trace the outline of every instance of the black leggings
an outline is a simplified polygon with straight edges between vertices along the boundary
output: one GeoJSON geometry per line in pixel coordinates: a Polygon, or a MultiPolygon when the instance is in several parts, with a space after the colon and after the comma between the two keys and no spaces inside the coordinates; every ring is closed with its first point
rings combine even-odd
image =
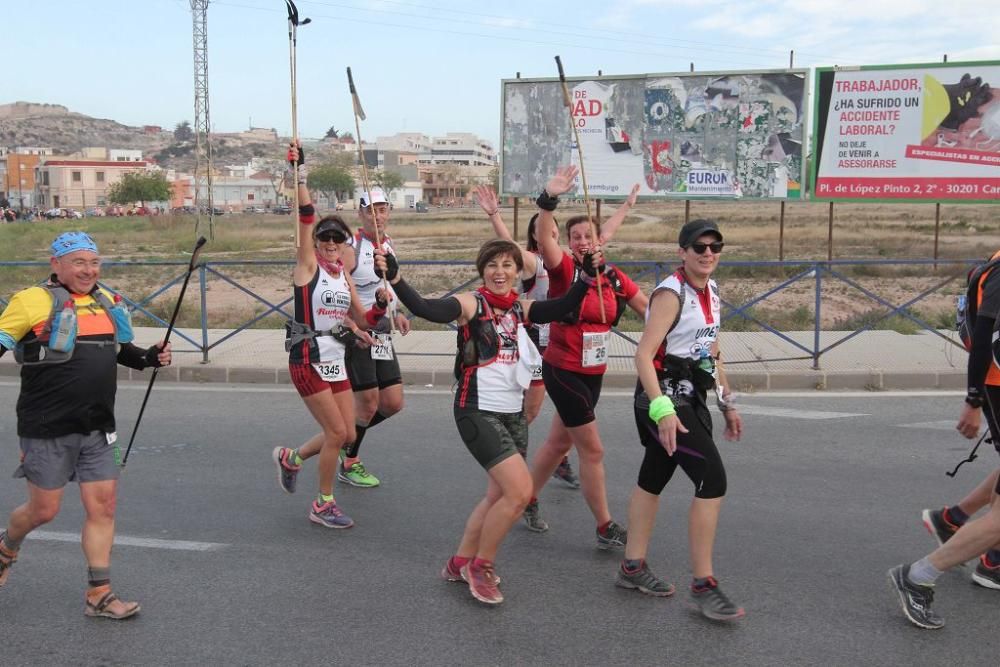
{"type": "Polygon", "coordinates": [[[559,416],[567,428],[578,427],[596,421],[595,409],[600,397],[603,378],[603,374],[591,375],[563,369],[553,366],[543,360],[542,375],[547,393],[554,405],[559,416]]]}
{"type": "Polygon", "coordinates": [[[677,448],[673,456],[668,456],[659,439],[657,427],[649,417],[647,408],[633,408],[640,441],[645,446],[645,453],[638,476],[638,487],[651,494],[660,496],[679,464],[695,486],[695,497],[707,499],[724,497],[727,489],[726,471],[712,436],[711,417],[706,406],[676,405],[677,418],[688,429],[688,433],[677,432],[677,448]]]}

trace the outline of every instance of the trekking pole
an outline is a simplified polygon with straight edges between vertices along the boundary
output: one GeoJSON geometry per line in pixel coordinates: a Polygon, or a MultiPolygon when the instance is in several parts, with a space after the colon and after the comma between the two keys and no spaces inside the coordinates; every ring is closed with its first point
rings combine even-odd
{"type": "MultiPolygon", "coordinates": [[[[164,338],[161,350],[166,348],[176,321],[192,273],[197,264],[198,258],[203,247],[206,243],[206,238],[202,236],[198,238],[192,253],[188,268],[164,338]]],[[[159,367],[154,367],[125,453],[121,465],[121,469],[125,467],[132,447],[152,389],[156,380],[159,367]]]]}
{"type": "MultiPolygon", "coordinates": [[[[382,243],[371,193],[371,187],[363,150],[363,144],[360,131],[360,120],[365,120],[366,116],[357,93],[351,69],[351,67],[346,68],[356,127],[356,135],[362,180],[362,187],[366,194],[367,200],[372,218],[378,248],[382,250],[382,243]]],[[[387,299],[390,292],[386,276],[383,273],[382,280],[387,299]]],[[[389,320],[391,333],[396,333],[394,319],[390,313],[389,320]]]]}
{"type": "MultiPolygon", "coordinates": [[[[967,457],[958,463],[952,471],[944,473],[949,477],[954,478],[956,475],[960,467],[964,464],[973,462],[978,458],[977,451],[979,447],[987,438],[991,431],[987,430],[982,435],[967,457]]],[[[988,439],[992,443],[992,439],[988,439]]]]}
{"type": "MultiPolygon", "coordinates": [[[[564,104],[567,108],[569,113],[569,121],[576,146],[579,159],[579,169],[582,185],[587,216],[595,245],[599,244],[600,240],[598,231],[591,213],[591,207],[584,165],[584,158],[579,136],[573,114],[573,105],[566,80],[560,56],[556,55],[555,59],[558,69],[559,77],[563,94],[564,104]]],[[[602,324],[607,323],[600,277],[597,281],[597,290],[602,324]]]]}
{"type": "MultiPolygon", "coordinates": [[[[297,116],[297,27],[311,22],[311,18],[305,18],[300,21],[297,8],[292,0],[285,0],[288,16],[289,57],[290,69],[291,105],[292,129],[292,142],[298,149],[297,116]]],[[[296,248],[300,247],[301,243],[299,225],[297,220],[299,204],[298,184],[299,170],[298,160],[293,165],[293,185],[295,209],[293,213],[295,220],[294,234],[296,248]]]]}

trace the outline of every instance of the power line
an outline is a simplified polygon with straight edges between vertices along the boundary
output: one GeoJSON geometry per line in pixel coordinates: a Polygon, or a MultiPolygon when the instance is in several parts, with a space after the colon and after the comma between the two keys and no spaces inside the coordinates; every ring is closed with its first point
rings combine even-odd
{"type": "MultiPolygon", "coordinates": [[[[591,43],[583,44],[578,43],[556,42],[549,40],[540,40],[469,32],[421,26],[422,31],[498,40],[540,45],[549,47],[560,46],[575,48],[583,48],[593,51],[611,52],[646,56],[670,58],[680,55],[646,50],[642,51],[609,48],[595,45],[591,43]]],[[[274,9],[217,0],[213,4],[273,13],[281,13],[274,9]]],[[[327,18],[337,21],[370,25],[372,20],[346,18],[342,16],[323,15],[311,12],[314,17],[327,18]]],[[[395,27],[413,31],[415,26],[411,25],[396,24],[379,21],[379,27],[395,27]]],[[[707,57],[699,53],[698,57],[699,61],[731,63],[733,61],[707,57]]],[[[769,67],[766,63],[743,61],[747,64],[762,67],[769,67]]],[[[684,51],[685,58],[690,51],[684,51]]]]}
{"type": "MultiPolygon", "coordinates": [[[[518,29],[555,34],[569,35],[590,39],[598,38],[631,43],[648,43],[658,45],[709,47],[717,50],[758,54],[768,52],[784,56],[790,50],[749,46],[721,46],[716,43],[676,38],[664,38],[663,36],[611,29],[595,28],[563,23],[562,27],[586,32],[583,34],[548,28],[535,28],[528,26],[523,26],[518,29]],[[621,39],[608,37],[609,33],[626,37],[621,39]]],[[[466,10],[438,7],[399,0],[381,0],[382,3],[477,17],[509,22],[523,23],[523,20],[515,17],[481,13],[466,10]]],[[[423,18],[427,15],[394,12],[389,10],[372,10],[354,5],[347,5],[319,0],[303,0],[304,4],[311,4],[423,18]]],[[[801,55],[847,63],[839,56],[832,56],[796,50],[801,55]]],[[[444,18],[440,20],[468,23],[501,28],[506,26],[491,26],[487,23],[444,18]]]]}

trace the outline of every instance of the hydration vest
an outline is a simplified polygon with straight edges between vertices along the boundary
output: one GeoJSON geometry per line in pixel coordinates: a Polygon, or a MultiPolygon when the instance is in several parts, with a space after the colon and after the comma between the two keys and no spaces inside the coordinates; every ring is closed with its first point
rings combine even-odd
{"type": "MultiPolygon", "coordinates": [[[[465,325],[459,328],[457,334],[457,350],[454,367],[455,378],[459,379],[466,370],[487,365],[497,358],[500,346],[498,334],[493,323],[494,315],[492,307],[488,304],[484,296],[475,291],[474,295],[477,301],[477,308],[474,317],[465,325]]],[[[524,312],[520,301],[515,301],[509,312],[513,313],[519,323],[524,323],[524,312]]]]}
{"type": "Polygon", "coordinates": [[[970,270],[968,274],[966,292],[965,297],[959,297],[956,315],[956,330],[966,350],[970,352],[972,345],[972,335],[974,328],[980,300],[981,285],[990,272],[1000,264],[1000,257],[995,257],[970,270]]]}
{"type": "MultiPolygon", "coordinates": [[[[623,283],[615,267],[610,265],[605,272],[604,275],[608,280],[615,296],[616,308],[611,326],[617,326],[627,307],[627,298],[624,292],[624,288],[623,283]]],[[[560,321],[565,324],[576,324],[580,318],[580,313],[582,306],[582,301],[580,305],[560,321]]]]}
{"type": "Polygon", "coordinates": [[[65,363],[71,359],[76,345],[85,344],[101,346],[114,345],[131,342],[134,337],[129,313],[119,295],[114,303],[97,285],[89,294],[97,302],[107,315],[112,324],[114,335],[112,341],[77,340],[76,304],[68,290],[60,284],[49,281],[43,286],[49,293],[52,299],[52,306],[49,317],[42,330],[35,339],[27,342],[19,342],[14,349],[15,361],[19,364],[27,366],[46,365],[65,363]],[[73,319],[71,328],[59,321],[67,310],[71,311],[73,319]]]}

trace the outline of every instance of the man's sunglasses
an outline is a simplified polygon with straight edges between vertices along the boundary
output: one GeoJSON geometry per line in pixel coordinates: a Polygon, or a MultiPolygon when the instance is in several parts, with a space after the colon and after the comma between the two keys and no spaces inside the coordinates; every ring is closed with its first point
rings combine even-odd
{"type": "Polygon", "coordinates": [[[689,248],[693,250],[697,254],[704,254],[706,250],[710,248],[713,254],[719,255],[723,249],[725,244],[720,241],[718,242],[705,243],[701,242],[694,242],[689,245],[689,248]]]}
{"type": "Polygon", "coordinates": [[[335,231],[324,231],[316,236],[317,240],[323,242],[345,243],[348,237],[342,232],[334,230],[335,231]]]}

